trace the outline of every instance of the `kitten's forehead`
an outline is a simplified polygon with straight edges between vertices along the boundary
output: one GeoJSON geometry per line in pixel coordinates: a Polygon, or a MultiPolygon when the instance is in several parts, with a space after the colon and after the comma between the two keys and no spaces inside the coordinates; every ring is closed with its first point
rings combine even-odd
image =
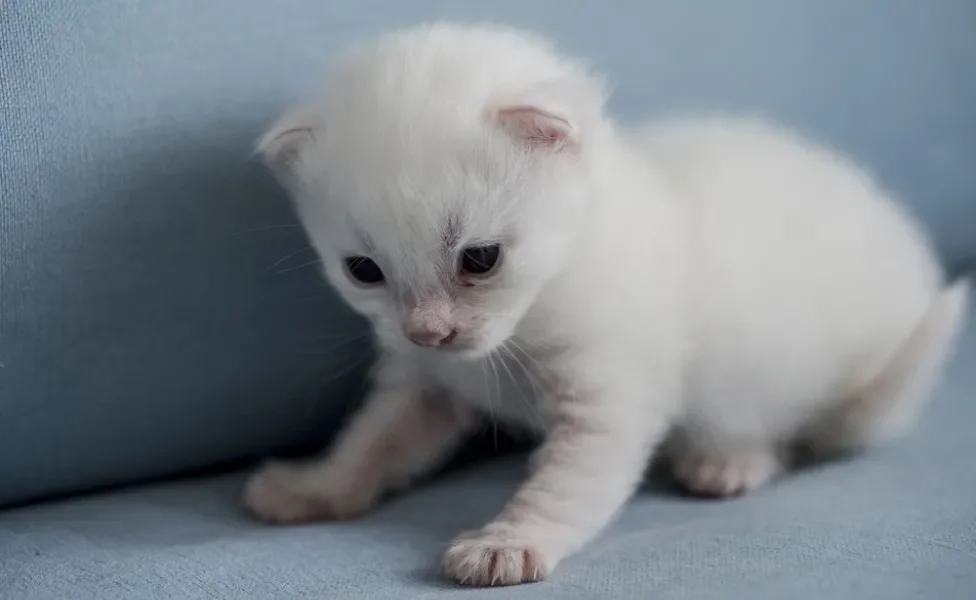
{"type": "Polygon", "coordinates": [[[404,198],[380,202],[357,203],[349,207],[348,218],[349,229],[366,252],[387,254],[393,257],[401,257],[406,260],[417,256],[452,252],[462,243],[471,229],[466,222],[463,211],[452,203],[413,202],[404,198]]]}
{"type": "Polygon", "coordinates": [[[365,174],[350,176],[352,168],[336,173],[341,182],[331,177],[333,183],[330,201],[337,213],[346,215],[346,223],[364,246],[379,250],[403,250],[457,249],[461,245],[482,239],[499,237],[513,213],[512,205],[518,202],[514,187],[491,179],[491,169],[482,164],[471,165],[449,158],[441,160],[431,155],[430,160],[443,166],[431,176],[394,164],[384,173],[382,169],[375,171],[371,177],[365,174]],[[401,248],[387,248],[394,244],[401,248]]]}

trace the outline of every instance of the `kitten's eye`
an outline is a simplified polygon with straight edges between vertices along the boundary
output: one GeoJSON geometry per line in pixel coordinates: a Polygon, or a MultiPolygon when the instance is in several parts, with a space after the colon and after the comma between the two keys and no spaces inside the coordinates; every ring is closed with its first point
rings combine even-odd
{"type": "Polygon", "coordinates": [[[470,275],[480,276],[484,276],[493,271],[499,261],[500,253],[500,244],[490,244],[490,245],[467,247],[462,253],[460,266],[463,273],[470,275]]]}
{"type": "Polygon", "coordinates": [[[372,285],[381,284],[384,280],[384,274],[378,265],[370,258],[363,256],[354,256],[345,258],[345,264],[348,271],[353,278],[363,284],[372,285]]]}

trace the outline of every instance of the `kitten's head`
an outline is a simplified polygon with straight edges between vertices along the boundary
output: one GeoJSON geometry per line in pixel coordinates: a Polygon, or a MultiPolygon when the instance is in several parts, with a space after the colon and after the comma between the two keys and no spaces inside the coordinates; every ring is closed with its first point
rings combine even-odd
{"type": "Polygon", "coordinates": [[[290,191],[309,237],[321,256],[327,278],[353,308],[371,320],[378,337],[387,348],[403,352],[426,346],[472,359],[487,354],[508,339],[545,285],[586,248],[580,236],[588,215],[591,163],[603,124],[603,87],[578,64],[560,58],[547,44],[523,34],[499,28],[439,25],[396,32],[345,54],[339,62],[319,103],[287,113],[260,141],[259,150],[290,191]]]}

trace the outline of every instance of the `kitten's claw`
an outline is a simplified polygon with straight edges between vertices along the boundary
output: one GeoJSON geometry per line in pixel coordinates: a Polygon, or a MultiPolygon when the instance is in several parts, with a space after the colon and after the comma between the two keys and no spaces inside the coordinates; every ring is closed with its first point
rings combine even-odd
{"type": "Polygon", "coordinates": [[[780,459],[771,452],[718,454],[717,455],[691,453],[678,457],[674,462],[674,475],[690,492],[704,496],[724,498],[741,495],[762,485],[779,473],[782,468],[780,459]]]}
{"type": "Polygon", "coordinates": [[[517,534],[504,534],[483,530],[464,534],[455,539],[445,554],[443,563],[446,574],[460,584],[479,587],[515,585],[543,580],[549,573],[549,566],[543,554],[537,547],[518,539],[517,534]]]}
{"type": "Polygon", "coordinates": [[[352,518],[364,512],[370,507],[371,499],[361,494],[337,493],[330,489],[330,481],[323,481],[319,474],[310,472],[298,465],[271,462],[259,469],[246,483],[243,496],[244,504],[256,515],[264,521],[277,524],[288,524],[318,521],[332,521],[352,518]]]}

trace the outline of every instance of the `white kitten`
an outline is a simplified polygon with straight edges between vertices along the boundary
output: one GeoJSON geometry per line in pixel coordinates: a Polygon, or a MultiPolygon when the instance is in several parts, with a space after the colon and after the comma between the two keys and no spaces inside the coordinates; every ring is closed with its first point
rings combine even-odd
{"type": "Polygon", "coordinates": [[[967,288],[962,282],[945,289],[938,264],[920,231],[862,172],[841,157],[760,123],[716,119],[676,122],[626,135],[603,113],[604,89],[582,65],[559,56],[543,40],[501,28],[439,24],[392,33],[342,56],[320,101],[287,114],[260,142],[260,150],[290,191],[331,283],[352,307],[370,319],[383,354],[368,402],[323,458],[306,464],[269,464],[248,483],[245,502],[260,516],[275,523],[353,517],[443,460],[484,414],[537,429],[543,438],[529,477],[493,522],[452,542],[443,562],[449,577],[472,585],[500,585],[539,580],[608,523],[635,489],[655,449],[667,452],[677,477],[694,492],[727,497],[757,487],[781,471],[798,443],[823,452],[848,451],[892,436],[910,422],[934,383],[961,323],[967,288]]]}

